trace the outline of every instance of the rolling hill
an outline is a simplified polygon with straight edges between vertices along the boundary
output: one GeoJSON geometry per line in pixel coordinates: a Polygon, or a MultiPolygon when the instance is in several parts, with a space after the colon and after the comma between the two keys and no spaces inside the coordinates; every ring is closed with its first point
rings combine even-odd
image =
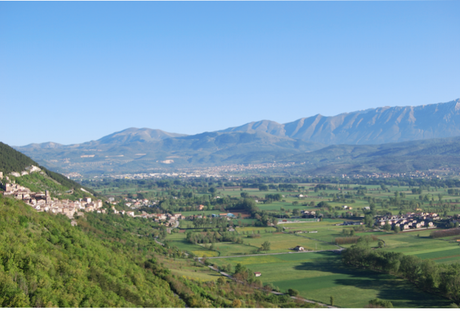
{"type": "Polygon", "coordinates": [[[300,162],[306,162],[305,171],[311,174],[319,174],[323,175],[332,174],[373,173],[401,173],[408,172],[444,169],[449,169],[455,171],[459,171],[458,163],[460,163],[460,137],[452,137],[454,138],[431,139],[406,142],[375,145],[334,145],[309,153],[300,153],[286,158],[285,161],[300,162]]]}

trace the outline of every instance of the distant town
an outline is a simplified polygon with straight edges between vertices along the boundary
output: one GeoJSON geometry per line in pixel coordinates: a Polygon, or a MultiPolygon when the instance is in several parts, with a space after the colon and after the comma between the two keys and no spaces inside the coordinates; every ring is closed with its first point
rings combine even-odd
{"type": "MultiPolygon", "coordinates": [[[[90,179],[102,179],[106,178],[119,179],[141,179],[164,178],[198,178],[202,177],[207,178],[226,178],[235,176],[239,176],[239,173],[254,171],[258,171],[273,168],[284,168],[298,166],[306,163],[297,164],[293,162],[291,163],[274,163],[256,164],[240,165],[238,164],[197,169],[178,169],[168,172],[156,172],[154,173],[144,172],[124,174],[104,174],[91,176],[90,179]]],[[[460,176],[459,172],[449,168],[443,169],[418,171],[403,173],[382,173],[360,174],[339,174],[333,177],[357,179],[366,178],[381,179],[402,178],[440,179],[440,178],[460,176]]],[[[63,175],[70,179],[78,180],[89,179],[77,172],[72,172],[63,175]]],[[[311,178],[323,176],[321,175],[309,175],[307,174],[302,177],[311,178]]]]}

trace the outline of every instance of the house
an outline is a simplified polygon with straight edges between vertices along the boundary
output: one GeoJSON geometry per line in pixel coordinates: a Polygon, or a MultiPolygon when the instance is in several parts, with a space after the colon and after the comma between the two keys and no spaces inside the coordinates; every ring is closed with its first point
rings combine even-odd
{"type": "Polygon", "coordinates": [[[294,250],[299,251],[305,251],[304,247],[300,246],[296,246],[294,249],[294,250]]]}
{"type": "Polygon", "coordinates": [[[164,214],[157,214],[158,219],[161,220],[166,220],[167,216],[164,214]]]}
{"type": "Polygon", "coordinates": [[[254,272],[255,277],[260,277],[261,276],[261,272],[254,272]]]}

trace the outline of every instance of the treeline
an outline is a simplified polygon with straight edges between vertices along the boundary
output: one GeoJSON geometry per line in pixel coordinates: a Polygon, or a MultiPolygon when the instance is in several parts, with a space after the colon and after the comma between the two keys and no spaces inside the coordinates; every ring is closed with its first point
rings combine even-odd
{"type": "Polygon", "coordinates": [[[363,239],[363,242],[352,246],[342,253],[343,262],[348,265],[360,268],[383,272],[399,276],[408,280],[423,290],[447,297],[456,303],[460,303],[460,287],[457,285],[460,284],[460,264],[456,263],[452,264],[437,264],[433,261],[428,259],[423,260],[413,255],[405,255],[401,253],[370,249],[363,239]]]}
{"type": "Polygon", "coordinates": [[[17,151],[11,147],[1,142],[0,143],[0,172],[4,172],[4,175],[13,172],[20,172],[24,170],[27,166],[34,165],[38,167],[39,165],[34,161],[25,155],[17,151]]]}
{"type": "Polygon", "coordinates": [[[218,232],[214,231],[202,232],[198,232],[188,231],[186,235],[186,240],[191,243],[196,244],[203,244],[223,242],[230,242],[242,244],[243,242],[242,238],[238,236],[237,232],[228,232],[222,231],[218,232]]]}
{"type": "Polygon", "coordinates": [[[298,183],[309,183],[318,184],[315,191],[338,189],[338,187],[347,188],[348,185],[356,184],[365,185],[380,185],[383,191],[387,190],[387,186],[408,186],[412,188],[419,187],[423,189],[428,189],[429,187],[448,188],[460,187],[460,180],[456,179],[434,179],[405,177],[397,178],[387,178],[384,182],[378,178],[342,178],[326,176],[314,177],[281,177],[263,176],[261,177],[253,177],[241,178],[237,180],[226,178],[205,177],[181,179],[171,177],[167,177],[160,179],[114,179],[92,180],[83,180],[81,184],[93,188],[102,187],[106,188],[108,187],[129,188],[134,187],[147,190],[158,189],[180,189],[185,188],[194,189],[201,193],[211,193],[218,188],[232,187],[249,188],[257,188],[264,191],[268,190],[291,191],[306,190],[298,183]]]}
{"type": "Polygon", "coordinates": [[[431,232],[430,237],[434,238],[438,238],[451,236],[455,236],[460,235],[460,228],[456,228],[452,229],[448,229],[446,230],[435,231],[431,232]]]}

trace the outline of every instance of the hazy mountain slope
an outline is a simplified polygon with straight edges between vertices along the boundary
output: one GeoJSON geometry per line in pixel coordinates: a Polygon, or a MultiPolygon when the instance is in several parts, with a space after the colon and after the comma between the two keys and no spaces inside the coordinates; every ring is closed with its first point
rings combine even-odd
{"type": "Polygon", "coordinates": [[[238,131],[253,132],[264,132],[279,136],[324,143],[325,144],[377,144],[433,138],[460,136],[460,98],[452,102],[411,107],[386,107],[346,113],[331,117],[327,117],[320,115],[304,118],[285,124],[280,124],[270,121],[253,122],[244,125],[223,130],[223,132],[234,132],[238,131]]]}
{"type": "Polygon", "coordinates": [[[307,170],[312,174],[337,173],[347,174],[361,172],[383,172],[400,173],[421,170],[448,168],[458,171],[458,163],[460,163],[460,137],[455,137],[451,138],[422,140],[398,143],[375,145],[334,145],[309,153],[301,153],[291,156],[285,158],[284,161],[302,162],[306,162],[308,167],[307,170]]]}
{"type": "Polygon", "coordinates": [[[195,135],[159,139],[141,140],[146,129],[130,129],[122,131],[123,135],[117,133],[105,137],[99,140],[81,144],[41,149],[31,145],[16,148],[32,157],[42,164],[62,172],[76,171],[82,173],[127,172],[143,171],[154,168],[169,167],[181,167],[193,165],[202,166],[207,166],[238,163],[257,163],[271,161],[301,152],[316,150],[325,146],[323,145],[285,137],[276,136],[262,132],[247,133],[243,132],[222,133],[216,132],[207,132],[195,135]]]}
{"type": "Polygon", "coordinates": [[[97,142],[100,144],[107,144],[116,143],[120,144],[134,142],[145,142],[160,141],[167,138],[176,137],[187,136],[183,134],[169,133],[156,129],[140,128],[142,129],[133,128],[129,128],[122,131],[111,134],[101,138],[97,142]]]}
{"type": "Polygon", "coordinates": [[[222,132],[245,132],[249,133],[262,132],[268,133],[277,136],[282,136],[282,137],[286,136],[286,131],[283,124],[280,124],[276,122],[268,120],[263,120],[261,121],[248,123],[244,125],[236,127],[232,127],[221,131],[222,132]]]}

